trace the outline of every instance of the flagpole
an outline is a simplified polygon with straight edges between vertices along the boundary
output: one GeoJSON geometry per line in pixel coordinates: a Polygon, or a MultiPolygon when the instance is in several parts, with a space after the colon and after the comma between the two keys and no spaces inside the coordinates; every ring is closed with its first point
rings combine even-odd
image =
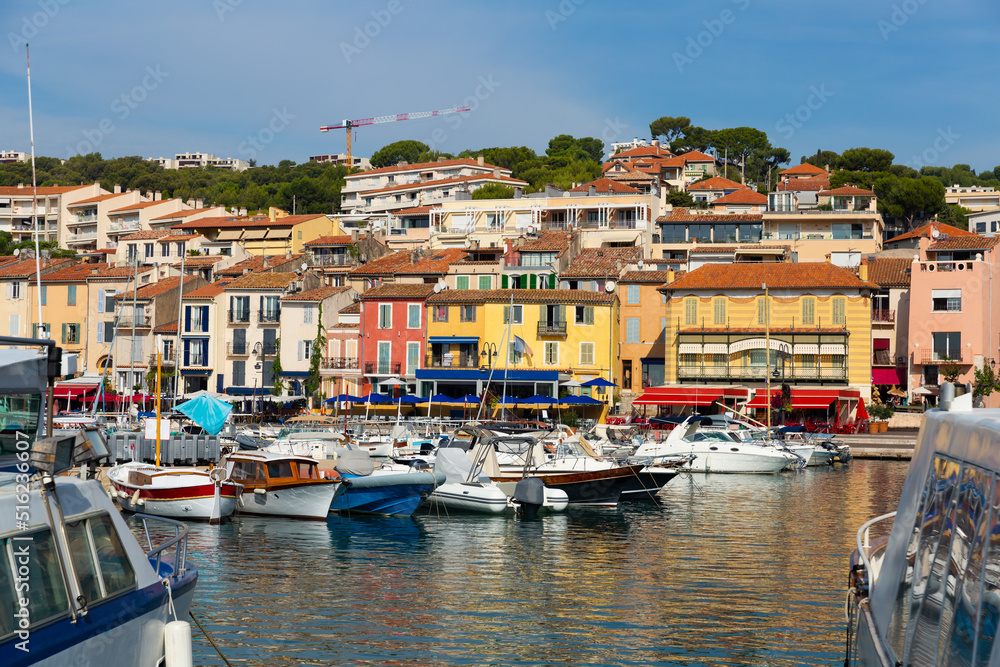
{"type": "MultiPolygon", "coordinates": [[[[510,355],[509,354],[509,349],[505,349],[505,360],[504,379],[502,387],[502,402],[501,407],[505,407],[507,395],[506,391],[508,371],[510,355]]],[[[507,347],[509,348],[511,329],[513,318],[514,289],[511,289],[511,293],[506,334],[507,342],[507,347]]]]}

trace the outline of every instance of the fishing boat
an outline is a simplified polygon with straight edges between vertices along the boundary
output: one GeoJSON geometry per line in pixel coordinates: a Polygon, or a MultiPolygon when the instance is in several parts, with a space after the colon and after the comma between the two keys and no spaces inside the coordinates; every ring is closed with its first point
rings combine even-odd
{"type": "Polygon", "coordinates": [[[997,627],[1000,616],[1000,550],[997,543],[1000,525],[1000,409],[972,409],[972,393],[956,396],[954,385],[942,383],[939,400],[942,409],[926,411],[896,511],[872,519],[860,526],[849,568],[847,647],[846,666],[1000,665],[1000,645],[997,641],[997,627]]]}
{"type": "Polygon", "coordinates": [[[344,514],[358,513],[397,516],[410,516],[431,492],[446,480],[444,473],[425,471],[403,465],[396,469],[388,468],[376,469],[367,453],[358,449],[351,449],[340,452],[335,468],[345,488],[343,493],[334,500],[330,510],[344,514]]]}
{"type": "Polygon", "coordinates": [[[192,467],[163,467],[136,462],[127,462],[113,467],[106,473],[121,508],[127,512],[140,512],[156,516],[192,520],[202,520],[217,524],[222,518],[232,517],[242,491],[240,485],[226,479],[226,471],[220,467],[208,471],[192,467]]]}
{"type": "Polygon", "coordinates": [[[223,461],[228,477],[243,487],[237,511],[247,514],[318,520],[326,519],[336,497],[345,490],[339,480],[321,477],[316,459],[303,456],[263,451],[239,451],[227,455],[223,461]]]}

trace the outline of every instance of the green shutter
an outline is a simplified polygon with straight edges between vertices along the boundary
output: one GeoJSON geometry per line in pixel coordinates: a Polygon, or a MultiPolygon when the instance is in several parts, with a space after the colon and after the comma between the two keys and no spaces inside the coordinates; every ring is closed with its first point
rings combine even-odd
{"type": "Polygon", "coordinates": [[[529,281],[529,289],[537,289],[538,285],[537,284],[537,274],[532,273],[534,274],[530,274],[529,281]]]}
{"type": "Polygon", "coordinates": [[[501,276],[501,285],[502,289],[507,289],[509,284],[509,280],[507,275],[505,274],[501,276]]]}
{"type": "Polygon", "coordinates": [[[567,321],[566,312],[567,305],[559,305],[557,308],[557,315],[558,321],[561,325],[566,326],[567,321]]]}
{"type": "Polygon", "coordinates": [[[595,311],[593,306],[586,306],[584,313],[584,323],[587,325],[593,325],[595,321],[595,317],[594,313],[595,311]]]}
{"type": "MultiPolygon", "coordinates": [[[[503,320],[504,324],[510,323],[510,306],[504,306],[503,316],[503,320]]],[[[507,276],[504,276],[505,281],[507,276]]]]}
{"type": "Polygon", "coordinates": [[[553,273],[548,275],[549,281],[549,289],[555,289],[556,287],[556,275],[553,273]]]}
{"type": "Polygon", "coordinates": [[[547,324],[547,307],[544,303],[539,306],[540,310],[539,315],[539,324],[547,324]]]}
{"type": "Polygon", "coordinates": [[[67,332],[67,325],[66,323],[62,323],[61,328],[61,342],[65,343],[66,342],[67,332]]]}

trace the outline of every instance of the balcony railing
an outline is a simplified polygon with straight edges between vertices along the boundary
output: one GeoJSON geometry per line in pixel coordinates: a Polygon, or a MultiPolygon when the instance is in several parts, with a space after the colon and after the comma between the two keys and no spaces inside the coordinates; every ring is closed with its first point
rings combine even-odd
{"type": "Polygon", "coordinates": [[[231,323],[250,323],[250,314],[249,310],[228,310],[228,321],[231,323]]]}
{"type": "Polygon", "coordinates": [[[380,362],[377,364],[370,362],[365,362],[365,374],[370,375],[399,375],[401,371],[401,363],[386,363],[380,362]]]}
{"type": "MultiPolygon", "coordinates": [[[[359,361],[357,357],[332,357],[323,360],[321,363],[321,368],[325,369],[344,370],[357,370],[359,366],[359,361]]],[[[368,364],[370,367],[372,364],[368,364]]]]}
{"type": "Polygon", "coordinates": [[[259,316],[258,321],[262,323],[278,323],[280,320],[280,308],[273,310],[263,310],[259,311],[259,316]]]}
{"type": "Polygon", "coordinates": [[[230,342],[227,346],[228,354],[234,356],[245,356],[250,354],[250,348],[246,342],[239,343],[237,342],[230,342]]]}
{"type": "Polygon", "coordinates": [[[895,310],[886,310],[872,309],[872,323],[891,323],[895,322],[895,310]]]}
{"type": "Polygon", "coordinates": [[[567,333],[567,323],[564,321],[539,321],[537,328],[537,336],[565,336],[567,333]]]}
{"type": "Polygon", "coordinates": [[[932,350],[921,350],[919,356],[919,363],[923,365],[956,363],[954,364],[972,363],[965,359],[964,350],[954,351],[942,355],[940,352],[932,350]]]}
{"type": "Polygon", "coordinates": [[[346,254],[335,254],[323,255],[321,254],[313,255],[311,262],[312,266],[345,266],[353,263],[350,257],[346,254]]]}
{"type": "MultiPolygon", "coordinates": [[[[768,372],[772,372],[772,381],[774,381],[774,367],[760,366],[723,366],[681,365],[678,369],[678,377],[682,379],[745,380],[757,380],[764,381],[768,372]]],[[[779,365],[777,382],[793,380],[802,381],[847,381],[847,367],[785,367],[783,374],[779,365]]]]}
{"type": "Polygon", "coordinates": [[[481,360],[478,354],[466,354],[440,353],[438,354],[428,354],[425,358],[425,368],[477,369],[480,367],[481,360]]]}
{"type": "Polygon", "coordinates": [[[146,328],[150,326],[150,320],[145,315],[131,316],[127,316],[123,315],[120,319],[118,325],[119,329],[130,328],[134,326],[137,328],[146,328]]]}

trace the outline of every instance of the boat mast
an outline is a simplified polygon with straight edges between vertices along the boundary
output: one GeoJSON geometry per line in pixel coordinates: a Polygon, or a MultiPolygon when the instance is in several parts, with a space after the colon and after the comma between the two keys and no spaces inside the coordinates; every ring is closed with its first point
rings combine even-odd
{"type": "MultiPolygon", "coordinates": [[[[30,76],[30,48],[26,43],[27,80],[28,90],[29,120],[29,129],[32,165],[32,184],[33,192],[32,223],[35,245],[36,274],[37,288],[37,308],[38,324],[37,331],[40,332],[39,338],[49,338],[49,332],[44,332],[41,298],[41,270],[39,234],[37,216],[38,203],[36,170],[33,131],[33,115],[30,76]]],[[[50,402],[49,407],[50,414],[53,407],[52,396],[50,392],[50,402]]]]}
{"type": "Polygon", "coordinates": [[[764,291],[765,321],[765,351],[767,362],[765,366],[766,400],[767,422],[767,426],[769,433],[771,426],[771,404],[772,402],[770,380],[771,375],[770,362],[770,307],[768,289],[766,283],[762,283],[762,287],[764,291]]]}
{"type": "MultiPolygon", "coordinates": [[[[134,258],[136,279],[133,285],[133,297],[131,318],[132,322],[130,342],[130,361],[131,375],[134,376],[136,366],[134,357],[135,349],[135,341],[137,298],[138,284],[137,280],[138,264],[138,246],[136,246],[135,260],[134,258]]],[[[134,393],[129,393],[129,414],[134,404],[134,393]]]]}
{"type": "Polygon", "coordinates": [[[181,325],[183,309],[183,284],[185,281],[185,260],[187,251],[186,242],[182,242],[180,283],[178,290],[178,310],[175,341],[174,360],[174,397],[173,406],[175,410],[180,393],[180,368],[179,364],[180,356],[181,332],[181,325]]]}

